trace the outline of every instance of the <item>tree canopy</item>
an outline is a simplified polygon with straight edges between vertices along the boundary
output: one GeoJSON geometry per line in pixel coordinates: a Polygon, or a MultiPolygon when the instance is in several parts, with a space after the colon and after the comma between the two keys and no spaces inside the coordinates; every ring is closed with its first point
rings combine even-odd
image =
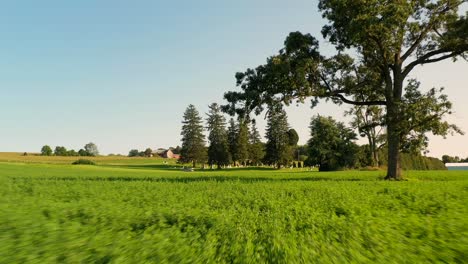
{"type": "Polygon", "coordinates": [[[50,156],[54,153],[53,152],[50,146],[46,145],[44,145],[41,149],[41,155],[44,156],[50,156]]]}
{"type": "Polygon", "coordinates": [[[84,147],[84,149],[89,156],[98,156],[99,154],[98,148],[97,145],[91,142],[87,144],[84,147]]]}
{"type": "Polygon", "coordinates": [[[318,166],[320,171],[327,171],[348,168],[353,168],[357,159],[358,146],[352,141],[356,139],[356,135],[351,129],[347,127],[341,122],[337,122],[331,117],[324,117],[319,115],[312,118],[310,125],[311,137],[308,143],[309,147],[309,159],[305,162],[309,165],[318,166]]]}

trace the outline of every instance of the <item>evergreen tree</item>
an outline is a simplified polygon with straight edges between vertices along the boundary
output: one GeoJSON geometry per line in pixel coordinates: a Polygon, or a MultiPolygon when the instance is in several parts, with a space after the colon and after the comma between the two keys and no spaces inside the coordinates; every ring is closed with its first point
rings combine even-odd
{"type": "Polygon", "coordinates": [[[181,162],[192,162],[194,168],[197,162],[204,162],[206,159],[206,153],[205,142],[203,132],[202,118],[200,116],[194,105],[190,104],[187,108],[184,114],[182,123],[183,123],[181,135],[182,136],[181,162]]]}
{"type": "Polygon", "coordinates": [[[266,148],[265,162],[269,164],[276,164],[277,168],[281,168],[281,165],[287,165],[291,157],[288,132],[289,128],[286,112],[282,109],[280,105],[276,105],[269,108],[266,136],[267,139],[266,148]]]}
{"type": "Polygon", "coordinates": [[[265,156],[264,145],[261,141],[261,139],[260,134],[256,126],[256,124],[255,120],[256,119],[252,120],[249,135],[249,158],[252,164],[258,166],[261,161],[264,157],[265,156]]]}
{"type": "Polygon", "coordinates": [[[228,141],[229,151],[231,155],[232,159],[232,162],[235,164],[237,160],[236,161],[237,156],[237,152],[236,148],[237,142],[237,126],[233,118],[231,118],[229,124],[227,138],[228,136],[228,141]]]}
{"type": "Polygon", "coordinates": [[[241,164],[246,165],[246,163],[249,157],[248,145],[249,137],[248,125],[247,121],[242,120],[238,122],[238,131],[236,141],[236,160],[240,162],[241,164]]]}
{"type": "Polygon", "coordinates": [[[226,123],[224,116],[222,115],[220,107],[215,102],[209,106],[209,111],[207,121],[207,129],[209,133],[208,139],[210,143],[208,150],[208,162],[212,168],[215,163],[218,169],[220,169],[222,165],[226,165],[230,163],[231,159],[229,151],[227,132],[225,127],[226,123]]]}

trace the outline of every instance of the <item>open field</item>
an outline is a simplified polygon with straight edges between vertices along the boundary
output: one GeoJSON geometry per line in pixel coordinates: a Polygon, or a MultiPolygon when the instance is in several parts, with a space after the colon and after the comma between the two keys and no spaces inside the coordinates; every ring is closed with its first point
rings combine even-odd
{"type": "Polygon", "coordinates": [[[160,158],[154,158],[134,157],[130,158],[125,156],[108,156],[88,157],[66,156],[41,156],[36,153],[29,153],[24,157],[22,153],[10,152],[0,152],[0,162],[30,163],[37,163],[60,164],[70,164],[78,159],[83,158],[91,160],[101,165],[110,165],[117,164],[115,165],[130,164],[153,164],[158,162],[162,163],[164,160],[160,158]]]}
{"type": "Polygon", "coordinates": [[[164,165],[162,159],[126,158],[96,158],[99,166],[73,166],[68,164],[77,159],[49,158],[26,156],[24,160],[10,153],[10,162],[4,162],[6,154],[0,154],[0,210],[0,263],[146,263],[216,263],[220,262],[251,263],[263,262],[284,263],[288,262],[321,263],[367,262],[372,263],[416,263],[437,262],[464,263],[468,258],[468,171],[411,171],[404,173],[409,181],[389,182],[380,180],[385,172],[377,171],[369,172],[351,171],[324,173],[297,170],[239,169],[212,171],[183,172],[174,164],[164,165]]]}

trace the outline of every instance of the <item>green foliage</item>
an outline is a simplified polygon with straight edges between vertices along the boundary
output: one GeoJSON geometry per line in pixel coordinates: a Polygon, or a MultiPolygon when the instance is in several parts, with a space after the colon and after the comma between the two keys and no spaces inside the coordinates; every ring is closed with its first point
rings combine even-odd
{"type": "Polygon", "coordinates": [[[464,159],[457,156],[453,157],[448,155],[443,155],[442,158],[443,163],[463,163],[468,162],[468,157],[464,159]]]}
{"type": "Polygon", "coordinates": [[[72,163],[72,165],[95,165],[97,164],[93,161],[88,159],[80,159],[72,163]]]}
{"type": "MultiPolygon", "coordinates": [[[[403,170],[447,170],[445,164],[440,160],[436,158],[423,156],[418,153],[401,153],[401,165],[403,170]]],[[[386,153],[382,153],[382,165],[385,166],[387,165],[387,158],[385,154],[386,153]]]]}
{"type": "Polygon", "coordinates": [[[67,156],[67,149],[65,147],[61,146],[56,146],[55,150],[54,151],[54,155],[57,156],[67,156]]]}
{"type": "Polygon", "coordinates": [[[78,151],[78,155],[81,156],[89,156],[89,153],[83,149],[81,149],[78,151]]]}
{"type": "Polygon", "coordinates": [[[237,143],[238,127],[234,119],[232,118],[230,118],[227,134],[228,141],[229,151],[234,162],[236,162],[237,154],[236,155],[237,149],[237,143]]]}
{"type": "Polygon", "coordinates": [[[226,127],[226,122],[224,117],[219,107],[215,102],[209,106],[209,111],[207,121],[207,129],[209,133],[208,140],[209,140],[208,155],[208,162],[212,167],[215,163],[220,170],[221,166],[228,165],[231,161],[231,155],[229,151],[228,141],[226,127]]]}
{"type": "Polygon", "coordinates": [[[369,166],[378,167],[380,162],[379,159],[379,150],[383,147],[386,142],[386,135],[384,132],[385,120],[384,109],[380,106],[370,105],[372,106],[364,105],[357,105],[346,112],[346,115],[354,116],[351,125],[353,128],[357,129],[360,136],[367,138],[368,142],[367,149],[363,152],[361,148],[361,153],[367,155],[367,157],[360,157],[361,160],[366,159],[365,163],[369,166]]]}
{"type": "Polygon", "coordinates": [[[151,148],[147,148],[144,152],[144,156],[149,157],[151,157],[153,152],[151,148]]]}
{"type": "Polygon", "coordinates": [[[309,157],[307,161],[307,165],[319,166],[319,171],[325,171],[336,170],[355,167],[358,156],[358,146],[352,141],[356,139],[356,134],[351,129],[346,127],[342,122],[337,122],[331,117],[323,117],[319,115],[313,117],[310,125],[311,133],[311,137],[308,143],[309,149],[309,157]]]}
{"type": "Polygon", "coordinates": [[[249,136],[248,123],[243,120],[238,122],[237,137],[236,136],[235,153],[232,155],[234,156],[234,160],[238,161],[245,165],[249,157],[248,146],[249,136]]]}
{"type": "Polygon", "coordinates": [[[205,147],[205,141],[203,131],[202,119],[199,114],[194,105],[189,105],[186,110],[184,114],[182,124],[183,124],[181,133],[182,137],[182,142],[181,155],[180,162],[191,162],[194,168],[197,162],[205,162],[207,158],[207,151],[205,147]]]}
{"type": "Polygon", "coordinates": [[[44,145],[41,149],[41,155],[44,156],[50,156],[54,153],[53,152],[50,146],[46,145],[44,145]]]}
{"type": "Polygon", "coordinates": [[[410,79],[405,89],[406,92],[403,98],[401,116],[401,120],[399,125],[400,135],[402,138],[402,144],[401,149],[405,152],[419,152],[423,151],[427,148],[428,142],[427,133],[430,132],[435,135],[446,136],[450,133],[464,134],[457,126],[450,124],[446,121],[442,121],[440,117],[451,113],[452,104],[448,100],[447,96],[442,93],[443,89],[437,89],[433,88],[424,94],[419,90],[420,83],[413,79],[410,79]]]}
{"type": "Polygon", "coordinates": [[[66,154],[66,156],[79,156],[79,153],[72,149],[73,150],[68,150],[66,154]]]}
{"type": "Polygon", "coordinates": [[[263,159],[265,155],[265,147],[264,143],[261,142],[261,137],[259,132],[256,126],[256,121],[252,119],[249,134],[249,159],[252,165],[258,166],[261,162],[263,159]]]}
{"type": "Polygon", "coordinates": [[[129,151],[128,157],[138,157],[140,154],[139,150],[137,149],[133,149],[129,151]]]}
{"type": "Polygon", "coordinates": [[[288,139],[288,144],[291,146],[296,146],[299,140],[299,136],[296,130],[294,129],[290,129],[287,131],[288,139]]]}
{"type": "Polygon", "coordinates": [[[159,169],[155,165],[135,167],[136,159],[125,159],[135,165],[106,167],[32,164],[31,165],[0,163],[0,249],[0,263],[195,263],[389,263],[464,263],[467,258],[466,228],[468,224],[467,191],[468,172],[452,171],[427,172],[405,171],[408,180],[396,183],[381,181],[382,171],[365,171],[325,172],[321,173],[296,170],[233,170],[194,172],[189,175],[179,170],[159,169]]]}
{"type": "Polygon", "coordinates": [[[89,143],[84,146],[84,149],[88,155],[89,156],[98,156],[99,154],[98,148],[97,145],[91,142],[89,143]]]}
{"type": "Polygon", "coordinates": [[[278,105],[270,107],[268,114],[268,119],[266,131],[266,136],[267,142],[265,148],[266,153],[264,158],[265,164],[276,165],[278,169],[283,165],[287,165],[292,158],[291,148],[290,143],[290,137],[288,133],[289,129],[286,112],[278,105]]]}

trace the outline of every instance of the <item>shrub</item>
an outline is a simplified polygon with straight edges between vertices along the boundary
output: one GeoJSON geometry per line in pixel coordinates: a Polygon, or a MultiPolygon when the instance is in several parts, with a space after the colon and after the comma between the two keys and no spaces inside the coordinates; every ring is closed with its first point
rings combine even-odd
{"type": "Polygon", "coordinates": [[[72,163],[72,165],[96,165],[96,163],[94,161],[86,159],[80,159],[72,163]]]}

